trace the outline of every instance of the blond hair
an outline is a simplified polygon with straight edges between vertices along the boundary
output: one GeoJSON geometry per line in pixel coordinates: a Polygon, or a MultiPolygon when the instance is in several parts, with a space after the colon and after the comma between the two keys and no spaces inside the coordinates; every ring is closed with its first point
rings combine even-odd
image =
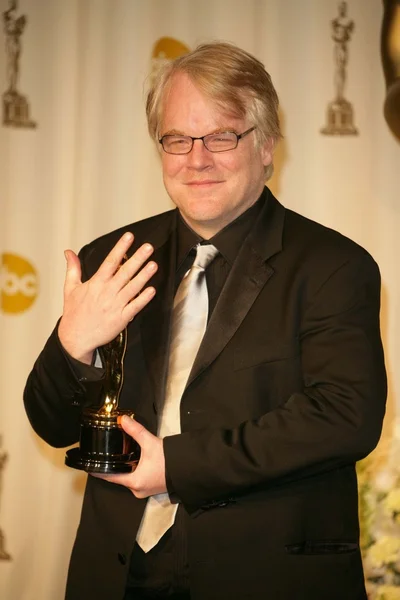
{"type": "MultiPolygon", "coordinates": [[[[279,100],[270,76],[260,61],[247,52],[230,43],[215,42],[200,45],[194,50],[163,65],[153,78],[152,84],[147,96],[146,109],[149,133],[154,140],[159,141],[163,107],[174,76],[178,73],[186,73],[202,93],[213,100],[219,107],[240,118],[247,118],[251,125],[255,125],[256,143],[260,146],[269,139],[276,143],[281,136],[278,112],[279,100]]],[[[266,166],[266,180],[273,174],[273,164],[266,166]]]]}

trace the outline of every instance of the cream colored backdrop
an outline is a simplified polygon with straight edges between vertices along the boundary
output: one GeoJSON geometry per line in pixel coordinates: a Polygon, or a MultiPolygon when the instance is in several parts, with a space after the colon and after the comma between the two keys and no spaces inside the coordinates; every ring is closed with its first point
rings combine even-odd
{"type": "MultiPolygon", "coordinates": [[[[37,129],[0,128],[0,253],[7,256],[1,271],[2,307],[0,314],[0,452],[9,456],[0,473],[0,528],[4,535],[4,547],[12,560],[0,560],[0,598],[7,600],[62,600],[69,556],[79,517],[85,476],[63,466],[64,450],[49,449],[32,431],[23,412],[22,397],[24,383],[34,361],[61,312],[65,248],[79,249],[84,243],[113,228],[171,207],[163,189],[157,154],[147,135],[144,110],[143,82],[151,67],[152,46],[165,35],[193,48],[198,42],[217,38],[235,42],[261,59],[271,74],[280,96],[285,139],[277,153],[277,172],[270,186],[285,205],[344,233],[368,249],[380,264],[383,281],[383,329],[390,385],[390,398],[384,441],[390,438],[400,391],[400,284],[397,277],[400,252],[400,146],[388,129],[381,114],[385,90],[379,52],[382,0],[348,0],[349,16],[355,21],[345,95],[354,106],[358,137],[322,137],[327,103],[334,98],[333,77],[334,69],[330,22],[337,14],[337,0],[19,0],[18,13],[27,15],[28,22],[22,38],[21,73],[18,88],[29,97],[31,117],[37,124],[37,129]],[[31,307],[11,314],[6,307],[15,282],[28,281],[31,307]],[[12,279],[13,263],[9,255],[21,256],[29,263],[12,279]]],[[[6,90],[5,35],[0,31],[0,93],[6,90]]],[[[9,6],[7,0],[0,0],[1,13],[9,6]]]]}

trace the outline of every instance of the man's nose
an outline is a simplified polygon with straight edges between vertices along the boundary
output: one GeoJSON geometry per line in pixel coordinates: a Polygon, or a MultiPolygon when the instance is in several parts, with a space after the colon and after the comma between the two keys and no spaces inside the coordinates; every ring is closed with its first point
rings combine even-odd
{"type": "Polygon", "coordinates": [[[193,141],[193,146],[191,152],[187,155],[188,159],[188,166],[192,168],[199,169],[203,169],[208,167],[213,164],[213,157],[211,151],[207,150],[202,139],[198,139],[193,141]]]}

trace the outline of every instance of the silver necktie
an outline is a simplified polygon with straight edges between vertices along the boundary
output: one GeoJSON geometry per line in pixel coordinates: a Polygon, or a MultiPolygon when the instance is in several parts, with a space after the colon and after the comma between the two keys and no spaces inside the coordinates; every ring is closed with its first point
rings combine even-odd
{"type": "MultiPolygon", "coordinates": [[[[179,286],[174,299],[172,318],[169,359],[165,401],[160,417],[158,434],[159,438],[180,433],[180,401],[207,325],[208,313],[208,297],[205,270],[219,251],[212,245],[197,245],[197,254],[191,269],[186,273],[179,286]]],[[[157,543],[174,522],[178,505],[170,502],[168,492],[149,497],[136,540],[144,552],[151,550],[157,543]]]]}

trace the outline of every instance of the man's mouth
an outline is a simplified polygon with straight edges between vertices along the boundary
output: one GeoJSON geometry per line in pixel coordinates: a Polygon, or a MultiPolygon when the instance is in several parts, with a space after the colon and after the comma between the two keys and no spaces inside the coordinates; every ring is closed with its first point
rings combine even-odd
{"type": "Polygon", "coordinates": [[[193,186],[205,186],[217,184],[222,183],[221,181],[215,180],[201,180],[197,181],[190,181],[186,183],[186,185],[193,186]]]}

